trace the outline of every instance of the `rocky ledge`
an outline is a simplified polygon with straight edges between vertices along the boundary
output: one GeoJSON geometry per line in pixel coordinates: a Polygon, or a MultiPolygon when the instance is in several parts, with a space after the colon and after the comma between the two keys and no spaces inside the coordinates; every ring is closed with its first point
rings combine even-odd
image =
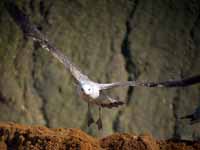
{"type": "Polygon", "coordinates": [[[43,149],[54,150],[70,149],[93,150],[101,149],[110,150],[129,150],[127,149],[141,150],[196,150],[200,149],[200,141],[191,141],[168,139],[170,140],[158,140],[154,139],[151,135],[139,135],[139,136],[131,134],[125,133],[116,133],[112,135],[99,139],[98,139],[87,134],[79,129],[73,128],[49,128],[42,126],[37,126],[23,125],[12,123],[0,123],[0,150],[10,150],[17,149],[21,150],[24,149],[39,150],[43,149]]]}

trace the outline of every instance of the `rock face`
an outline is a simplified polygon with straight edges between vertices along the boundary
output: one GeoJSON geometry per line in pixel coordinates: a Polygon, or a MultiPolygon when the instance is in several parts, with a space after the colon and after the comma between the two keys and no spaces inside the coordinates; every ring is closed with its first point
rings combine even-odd
{"type": "MultiPolygon", "coordinates": [[[[37,0],[21,0],[16,2],[17,6],[29,15],[31,21],[58,47],[84,72],[88,74],[91,79],[102,82],[131,79],[135,80],[156,81],[172,79],[179,79],[193,75],[200,74],[200,44],[200,22],[199,18],[200,2],[197,0],[158,1],[148,0],[117,0],[113,1],[101,0],[85,0],[65,1],[60,0],[56,1],[52,0],[47,1],[37,0]]],[[[9,15],[4,5],[7,0],[1,0],[0,5],[0,110],[0,121],[14,121],[20,123],[45,125],[49,127],[78,127],[92,134],[98,134],[95,125],[87,129],[86,110],[87,104],[79,99],[75,92],[76,88],[73,83],[71,76],[57,60],[47,52],[25,37],[23,36],[22,32],[9,15]]],[[[192,112],[199,105],[200,89],[200,85],[190,87],[169,89],[150,89],[142,88],[116,89],[111,92],[111,94],[127,101],[127,105],[119,109],[107,110],[103,111],[104,135],[117,131],[142,133],[149,132],[158,138],[180,137],[190,139],[198,139],[200,135],[199,125],[189,126],[186,121],[181,121],[179,117],[192,112]]],[[[97,110],[95,106],[93,111],[97,118],[97,110]]]]}
{"type": "MultiPolygon", "coordinates": [[[[129,21],[130,31],[129,36],[131,59],[135,67],[136,72],[135,75],[138,80],[146,80],[150,81],[172,79],[180,79],[187,76],[199,74],[200,53],[197,42],[197,33],[200,26],[198,13],[200,4],[196,1],[177,1],[173,3],[169,1],[139,1],[132,16],[129,21]]],[[[122,131],[137,131],[142,132],[146,131],[151,133],[157,137],[173,137],[171,136],[186,138],[191,138],[192,134],[197,132],[186,122],[180,120],[179,118],[185,114],[190,113],[197,107],[199,99],[199,94],[200,90],[199,85],[187,88],[167,89],[142,89],[140,88],[134,89],[130,95],[130,101],[128,107],[125,108],[119,120],[119,126],[122,131]]]]}

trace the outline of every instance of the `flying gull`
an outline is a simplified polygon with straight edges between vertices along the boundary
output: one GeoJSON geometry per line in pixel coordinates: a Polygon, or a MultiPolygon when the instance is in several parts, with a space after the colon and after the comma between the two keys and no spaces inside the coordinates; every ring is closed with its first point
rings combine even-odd
{"type": "Polygon", "coordinates": [[[105,95],[105,90],[117,87],[135,86],[156,87],[171,87],[186,86],[200,82],[200,80],[199,76],[194,77],[182,80],[167,81],[155,83],[156,82],[143,82],[129,81],[109,83],[98,83],[89,79],[89,77],[83,73],[70,61],[66,55],[65,55],[57,48],[39,31],[35,25],[31,24],[27,16],[20,10],[18,8],[15,4],[11,3],[8,3],[7,7],[10,14],[14,20],[20,27],[23,31],[25,35],[32,38],[32,40],[38,42],[41,46],[43,48],[50,52],[53,56],[59,60],[72,75],[76,82],[78,93],[82,99],[88,103],[88,110],[87,114],[88,120],[88,126],[90,126],[93,122],[94,124],[94,120],[91,113],[91,109],[90,108],[92,104],[97,105],[99,108],[99,117],[96,123],[98,127],[98,129],[102,129],[101,110],[102,107],[110,108],[117,107],[124,104],[124,102],[117,99],[115,99],[106,94],[105,95]]]}
{"type": "Polygon", "coordinates": [[[76,82],[77,88],[78,93],[81,98],[88,103],[88,110],[87,114],[88,118],[88,126],[90,126],[94,121],[93,117],[92,116],[90,107],[92,104],[100,106],[99,107],[99,117],[95,124],[97,124],[99,129],[103,128],[102,127],[101,112],[101,107],[105,107],[110,108],[117,107],[124,104],[124,102],[117,99],[115,99],[105,94],[104,90],[120,86],[126,86],[131,85],[134,83],[130,81],[121,82],[109,83],[107,83],[103,84],[92,81],[89,77],[81,72],[69,59],[66,55],[65,55],[57,48],[39,31],[35,25],[31,24],[27,16],[14,5],[13,6],[11,10],[11,15],[24,32],[26,36],[30,37],[32,40],[38,42],[42,48],[43,48],[50,52],[53,56],[59,60],[72,75],[76,82]],[[13,13],[12,11],[14,8],[15,12],[13,13]]]}

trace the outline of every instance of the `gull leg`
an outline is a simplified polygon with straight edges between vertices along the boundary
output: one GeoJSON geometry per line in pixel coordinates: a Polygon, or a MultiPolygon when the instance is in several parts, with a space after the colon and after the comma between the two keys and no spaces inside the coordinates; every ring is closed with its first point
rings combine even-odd
{"type": "Polygon", "coordinates": [[[101,107],[99,107],[99,118],[96,122],[97,125],[99,130],[101,130],[103,128],[101,116],[101,107]]]}
{"type": "Polygon", "coordinates": [[[88,124],[88,128],[93,122],[94,124],[94,119],[93,119],[91,111],[90,104],[88,102],[88,110],[87,114],[88,124]]]}

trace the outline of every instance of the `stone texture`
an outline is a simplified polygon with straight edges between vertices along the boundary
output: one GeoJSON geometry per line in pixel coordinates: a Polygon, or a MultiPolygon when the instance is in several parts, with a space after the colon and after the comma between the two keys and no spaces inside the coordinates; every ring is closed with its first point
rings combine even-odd
{"type": "MultiPolygon", "coordinates": [[[[129,34],[129,50],[132,55],[130,56],[136,69],[135,75],[137,80],[152,81],[162,81],[170,79],[181,79],[181,78],[199,74],[200,54],[199,48],[194,39],[198,39],[193,35],[197,35],[198,25],[198,14],[200,6],[198,1],[166,1],[138,1],[133,16],[129,22],[131,30],[129,34]]],[[[179,117],[192,112],[198,104],[199,100],[200,87],[198,85],[190,87],[167,89],[155,89],[135,88],[131,94],[130,98],[130,102],[121,115],[119,123],[119,130],[126,131],[150,132],[158,138],[180,137],[187,138],[193,138],[191,133],[195,133],[193,127],[186,125],[189,123],[179,120],[179,117]]]]}
{"type": "MultiPolygon", "coordinates": [[[[42,32],[46,34],[52,42],[64,52],[73,62],[93,79],[97,81],[106,82],[111,81],[133,79],[149,81],[156,81],[181,78],[199,74],[200,58],[199,44],[200,42],[199,32],[200,26],[199,15],[200,5],[198,0],[181,0],[173,1],[165,0],[161,1],[157,0],[96,0],[82,0],[66,1],[60,0],[56,1],[52,0],[47,1],[39,0],[21,0],[16,2],[19,8],[28,14],[32,22],[38,26],[42,32]]],[[[199,138],[200,132],[197,127],[200,125],[189,126],[186,121],[180,121],[178,118],[193,111],[199,103],[200,91],[200,85],[185,88],[163,89],[148,89],[144,88],[116,89],[110,93],[127,101],[127,106],[117,109],[103,111],[103,116],[104,129],[103,133],[98,133],[95,125],[87,129],[86,112],[86,103],[80,100],[76,94],[74,85],[71,76],[57,60],[46,51],[42,49],[23,36],[22,32],[9,15],[4,6],[5,0],[0,2],[0,108],[0,121],[14,121],[20,123],[45,125],[51,127],[78,127],[92,134],[109,134],[115,131],[138,132],[138,133],[149,132],[159,138],[179,137],[186,138],[199,138]]],[[[93,109],[97,119],[97,107],[93,109]]]]}

